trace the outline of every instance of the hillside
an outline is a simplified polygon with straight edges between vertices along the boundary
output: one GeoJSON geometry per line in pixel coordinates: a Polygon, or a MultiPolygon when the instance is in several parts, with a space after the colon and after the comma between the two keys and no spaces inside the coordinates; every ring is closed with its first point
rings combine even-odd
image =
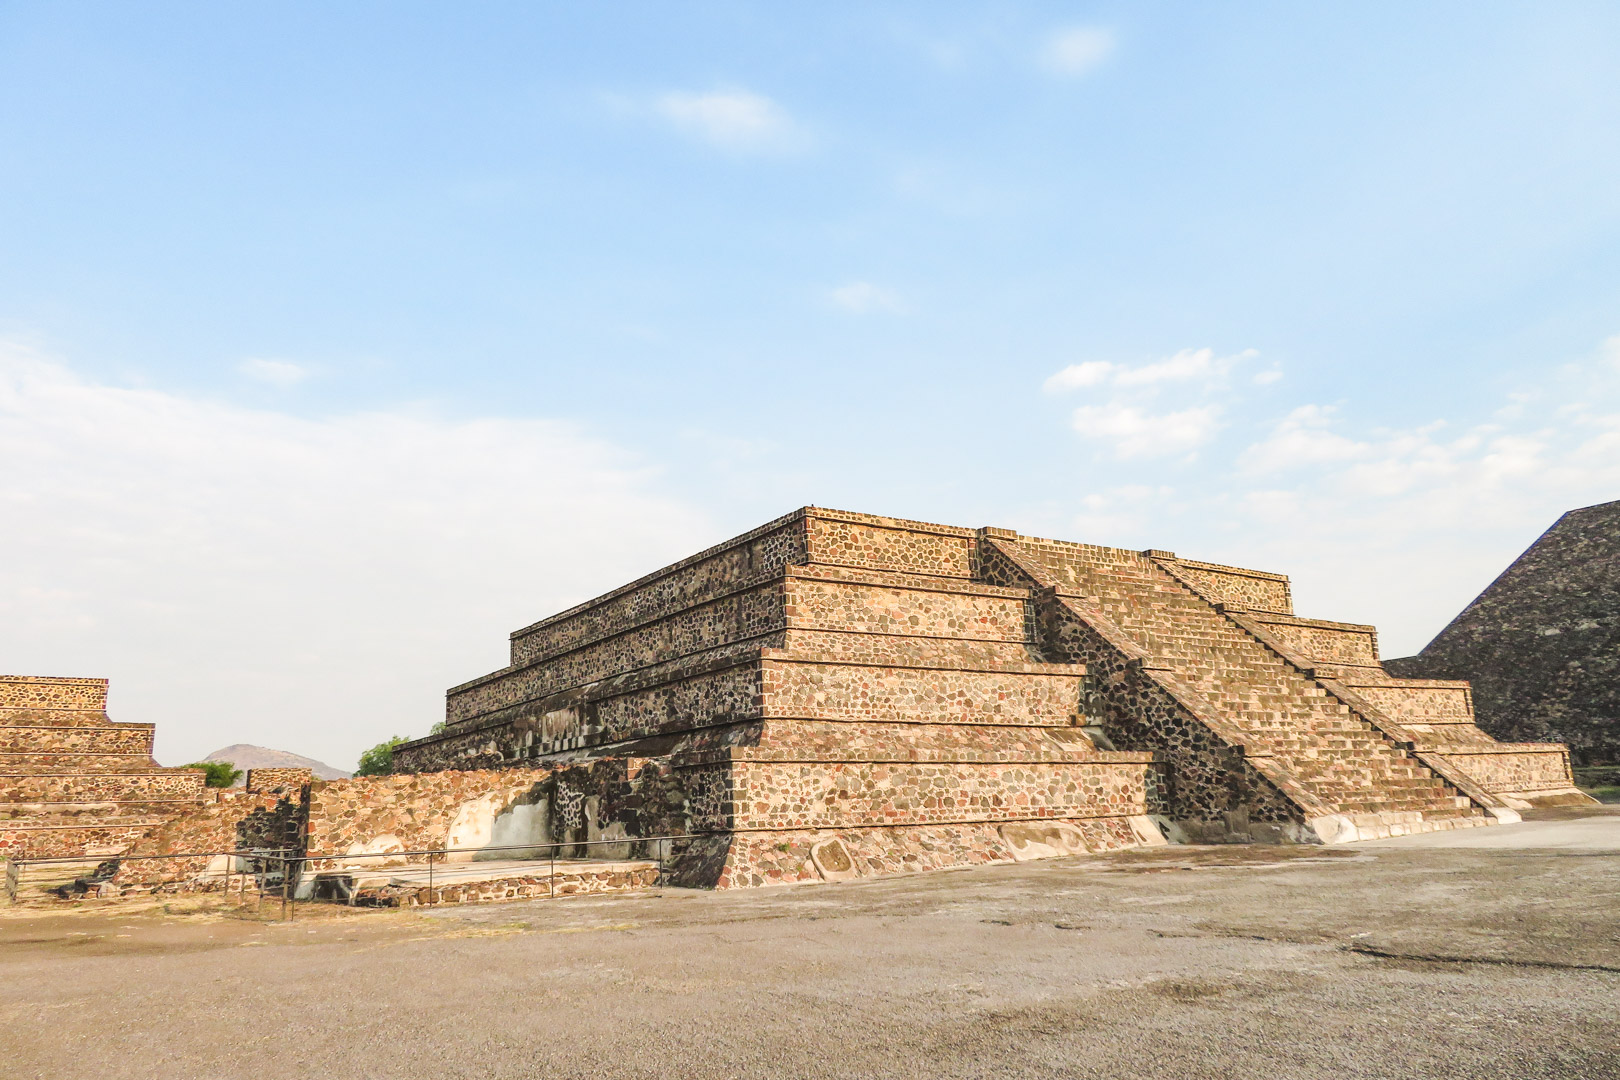
{"type": "Polygon", "coordinates": [[[235,767],[245,771],[256,768],[310,768],[317,779],[327,780],[349,778],[352,773],[334,768],[318,760],[284,751],[247,744],[234,744],[208,754],[204,760],[230,763],[235,767]]]}

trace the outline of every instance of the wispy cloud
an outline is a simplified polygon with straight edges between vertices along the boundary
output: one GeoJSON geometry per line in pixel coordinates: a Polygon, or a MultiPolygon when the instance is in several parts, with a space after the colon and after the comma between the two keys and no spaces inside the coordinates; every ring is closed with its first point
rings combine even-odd
{"type": "Polygon", "coordinates": [[[1184,349],[1162,360],[1133,366],[1103,361],[1089,361],[1069,366],[1050,376],[1042,385],[1047,393],[1058,393],[1096,386],[1141,387],[1222,379],[1240,363],[1258,357],[1258,351],[1249,349],[1227,356],[1217,356],[1210,347],[1196,349],[1184,349]]]}
{"type": "Polygon", "coordinates": [[[1240,391],[1253,380],[1232,381],[1192,406],[1153,404],[1179,395],[1174,387],[1203,388],[1215,360],[1138,366],[1136,384],[1115,382],[1123,369],[1074,366],[1057,375],[1057,390],[1105,395],[1109,400],[1080,406],[1071,417],[1077,432],[1114,452],[1110,486],[1078,498],[1070,527],[1075,538],[1123,546],[1172,548],[1184,555],[1290,573],[1301,615],[1382,623],[1386,656],[1417,650],[1564,510],[1620,497],[1620,341],[1610,338],[1580,361],[1547,370],[1530,391],[1505,394],[1500,407],[1484,406],[1479,421],[1451,414],[1403,427],[1381,427],[1345,404],[1303,403],[1266,422],[1252,416],[1262,397],[1245,402],[1240,391]],[[1193,447],[1205,464],[1199,478],[1168,486],[1161,459],[1193,447]],[[1164,379],[1141,378],[1151,367],[1164,379]]]}
{"type": "Polygon", "coordinates": [[[178,394],[98,384],[36,354],[0,347],[0,516],[28,527],[0,530],[0,653],[8,669],[111,676],[118,719],[158,722],[160,758],[186,762],[230,742],[262,742],[348,766],[358,750],[392,734],[422,733],[441,715],[443,688],[502,665],[505,633],[713,542],[700,514],[662,492],[657,474],[620,448],[571,424],[549,420],[443,419],[417,411],[370,412],[313,419],[178,394]]]}
{"type": "Polygon", "coordinates": [[[1205,444],[1219,430],[1221,408],[1215,404],[1156,414],[1134,406],[1112,402],[1101,406],[1081,406],[1073,412],[1071,422],[1074,430],[1084,437],[1108,443],[1116,456],[1123,459],[1176,456],[1188,453],[1205,444]]]}
{"type": "Polygon", "coordinates": [[[727,150],[757,152],[784,152],[802,149],[807,142],[804,133],[779,104],[768,97],[741,88],[705,92],[667,92],[656,99],[655,109],[661,116],[682,133],[727,150]]]}
{"type": "Polygon", "coordinates": [[[1106,28],[1077,26],[1061,29],[1050,36],[1040,52],[1041,65],[1050,72],[1065,77],[1078,77],[1090,73],[1103,63],[1114,52],[1116,41],[1114,34],[1106,28]]]}
{"type": "Polygon", "coordinates": [[[865,281],[853,281],[830,290],[830,297],[833,303],[844,310],[861,314],[878,312],[899,313],[906,309],[896,291],[865,281]]]}
{"type": "Polygon", "coordinates": [[[291,387],[307,379],[310,374],[309,369],[291,361],[263,358],[247,358],[236,365],[239,373],[252,380],[281,388],[291,387]]]}

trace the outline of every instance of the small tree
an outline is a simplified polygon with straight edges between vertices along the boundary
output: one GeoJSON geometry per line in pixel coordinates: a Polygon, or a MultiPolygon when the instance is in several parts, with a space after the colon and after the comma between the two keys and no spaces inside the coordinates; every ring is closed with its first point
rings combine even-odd
{"type": "Polygon", "coordinates": [[[360,756],[355,775],[360,776],[386,775],[392,772],[392,761],[394,748],[408,741],[405,737],[396,736],[363,752],[360,756]]]}
{"type": "Polygon", "coordinates": [[[205,771],[205,785],[214,788],[229,788],[244,774],[230,762],[200,761],[183,767],[205,771]]]}

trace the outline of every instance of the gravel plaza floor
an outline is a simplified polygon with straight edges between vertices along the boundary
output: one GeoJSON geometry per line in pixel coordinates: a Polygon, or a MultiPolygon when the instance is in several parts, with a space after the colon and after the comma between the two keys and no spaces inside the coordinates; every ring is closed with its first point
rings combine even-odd
{"type": "Polygon", "coordinates": [[[1535,812],[1525,824],[1338,847],[1183,847],[805,887],[714,893],[674,890],[400,913],[302,905],[294,923],[263,923],[194,904],[0,909],[0,1059],[5,1077],[252,1077],[330,1073],[361,1077],[1492,1077],[1620,1078],[1620,807],[1535,812]]]}

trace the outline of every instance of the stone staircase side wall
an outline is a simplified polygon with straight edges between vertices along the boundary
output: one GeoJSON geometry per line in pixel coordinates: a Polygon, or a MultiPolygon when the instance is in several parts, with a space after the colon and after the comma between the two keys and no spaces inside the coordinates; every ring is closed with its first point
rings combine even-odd
{"type": "Polygon", "coordinates": [[[1148,813],[1166,816],[1191,832],[1207,837],[1246,832],[1255,824],[1280,839],[1311,839],[1304,831],[1305,821],[1328,811],[1294,782],[1273,760],[1247,757],[1241,735],[1196,706],[1196,696],[1181,690],[1168,670],[1161,670],[1109,622],[1099,609],[1065,590],[1019,542],[987,534],[978,553],[980,571],[991,581],[1008,584],[1022,579],[1035,589],[1042,647],[1052,658],[1083,665],[1087,673],[1087,712],[1118,749],[1156,752],[1162,763],[1161,781],[1148,813]]]}
{"type": "MultiPolygon", "coordinates": [[[[1442,755],[1422,747],[1415,733],[1336,679],[1324,675],[1312,663],[1269,632],[1267,628],[1242,613],[1226,610],[1221,613],[1304,676],[1311,679],[1335,700],[1349,708],[1352,714],[1392,741],[1400,749],[1407,751],[1438,777],[1499,821],[1518,821],[1520,816],[1501,799],[1492,794],[1442,755]]],[[[1166,572],[1176,576],[1173,567],[1165,566],[1166,572]]]]}
{"type": "Polygon", "coordinates": [[[1291,615],[1293,610],[1289,578],[1284,575],[1189,560],[1175,559],[1182,580],[1196,584],[1198,592],[1213,602],[1243,607],[1254,611],[1291,615]]]}

